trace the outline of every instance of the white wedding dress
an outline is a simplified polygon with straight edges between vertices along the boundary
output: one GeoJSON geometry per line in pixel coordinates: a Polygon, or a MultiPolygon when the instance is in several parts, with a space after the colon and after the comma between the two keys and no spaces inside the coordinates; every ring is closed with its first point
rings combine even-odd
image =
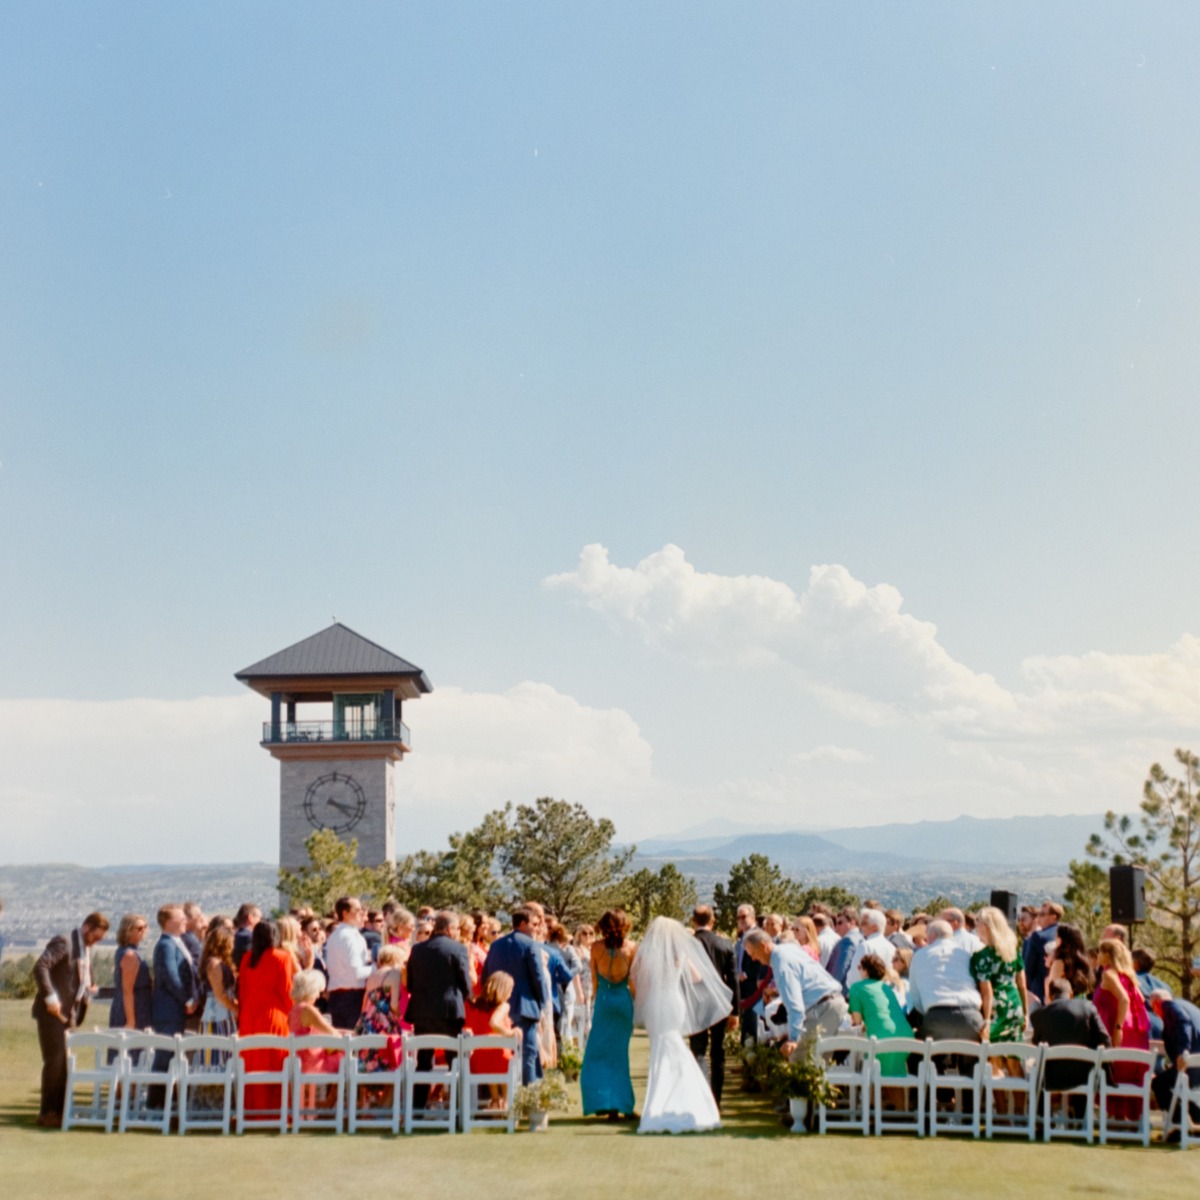
{"type": "Polygon", "coordinates": [[[730,1012],[731,996],[699,943],[677,922],[656,917],[636,954],[633,970],[636,989],[635,1009],[639,1022],[646,1027],[650,1041],[650,1058],[647,1090],[637,1133],[682,1133],[720,1128],[720,1115],[708,1083],[684,1037],[722,1021],[730,1012]]]}

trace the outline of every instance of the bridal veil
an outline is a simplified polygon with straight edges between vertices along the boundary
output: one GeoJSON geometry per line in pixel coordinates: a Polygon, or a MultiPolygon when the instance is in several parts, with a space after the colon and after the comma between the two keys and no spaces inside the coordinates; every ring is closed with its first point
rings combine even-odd
{"type": "Polygon", "coordinates": [[[635,988],[635,1019],[652,1035],[676,1032],[686,1036],[709,1028],[731,1015],[732,994],[720,977],[701,944],[676,920],[658,916],[651,922],[635,956],[631,974],[635,988]]]}

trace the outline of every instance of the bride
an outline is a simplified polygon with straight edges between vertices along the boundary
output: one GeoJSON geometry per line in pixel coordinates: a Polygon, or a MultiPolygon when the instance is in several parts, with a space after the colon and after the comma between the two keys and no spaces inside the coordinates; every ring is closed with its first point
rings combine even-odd
{"type": "Polygon", "coordinates": [[[697,1033],[727,1019],[733,998],[702,947],[678,921],[659,916],[651,922],[632,966],[636,1021],[646,1028],[650,1042],[650,1060],[647,1090],[638,1133],[703,1131],[720,1127],[720,1115],[705,1076],[684,1039],[688,1034],[697,1033]]]}

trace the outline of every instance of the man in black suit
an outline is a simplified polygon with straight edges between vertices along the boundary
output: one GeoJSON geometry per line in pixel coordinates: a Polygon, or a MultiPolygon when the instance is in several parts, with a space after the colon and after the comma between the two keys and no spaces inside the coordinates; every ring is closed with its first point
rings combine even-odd
{"type": "Polygon", "coordinates": [[[701,1032],[690,1036],[691,1052],[699,1059],[709,1055],[711,1091],[719,1109],[721,1103],[725,1071],[724,1040],[726,1029],[736,1027],[739,1007],[739,988],[733,943],[713,930],[714,916],[713,909],[707,905],[698,905],[694,910],[692,920],[695,938],[702,946],[721,978],[732,994],[732,1005],[728,1018],[701,1032]]]}
{"type": "MultiPolygon", "coordinates": [[[[465,1003],[471,992],[467,948],[457,940],[458,916],[453,911],[441,911],[434,916],[431,936],[413,946],[407,965],[407,983],[410,996],[406,1014],[416,1035],[433,1034],[457,1037],[465,1024],[465,1003]]],[[[433,1059],[433,1051],[421,1051],[418,1055],[417,1070],[428,1071],[433,1059]]],[[[428,1087],[417,1087],[414,1091],[414,1107],[426,1108],[428,1087]]]]}
{"type": "Polygon", "coordinates": [[[91,948],[103,938],[109,927],[108,919],[98,912],[86,917],[80,928],[67,935],[52,938],[36,962],[33,970],[36,992],[31,1012],[36,1020],[43,1063],[41,1082],[41,1103],[37,1124],[56,1129],[61,1125],[66,1083],[66,1039],[68,1031],[77,1028],[85,1018],[90,999],[95,990],[92,980],[91,948]]]}
{"type": "MultiPolygon", "coordinates": [[[[1066,980],[1056,980],[1050,986],[1049,1002],[1030,1013],[1034,1044],[1073,1045],[1094,1049],[1111,1046],[1110,1037],[1093,1002],[1085,997],[1072,998],[1071,986],[1066,980]]],[[[1051,1062],[1046,1064],[1045,1087],[1053,1091],[1066,1090],[1080,1086],[1086,1082],[1090,1068],[1085,1063],[1051,1062]]]]}

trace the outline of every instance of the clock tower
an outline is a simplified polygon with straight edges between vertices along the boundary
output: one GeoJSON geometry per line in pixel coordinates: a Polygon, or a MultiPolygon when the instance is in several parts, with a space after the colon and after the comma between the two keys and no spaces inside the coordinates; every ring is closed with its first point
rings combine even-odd
{"type": "Polygon", "coordinates": [[[411,734],[401,718],[403,703],[433,690],[423,670],[337,622],[328,628],[238,672],[236,678],[271,701],[270,720],[263,723],[262,744],[280,763],[280,867],[292,869],[308,864],[305,841],[314,830],[330,829],[344,840],[358,839],[358,863],[370,867],[395,860],[395,767],[411,749],[411,734]],[[297,705],[321,705],[320,719],[298,719],[297,705]]]}

